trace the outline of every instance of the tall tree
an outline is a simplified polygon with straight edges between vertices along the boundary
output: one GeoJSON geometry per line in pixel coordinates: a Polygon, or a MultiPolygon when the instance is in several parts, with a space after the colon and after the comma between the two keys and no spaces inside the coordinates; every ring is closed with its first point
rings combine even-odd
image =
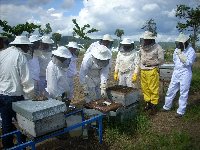
{"type": "Polygon", "coordinates": [[[7,36],[11,37],[15,36],[20,35],[25,31],[26,31],[30,34],[34,32],[35,30],[36,29],[40,27],[39,25],[34,25],[36,24],[26,22],[25,24],[19,24],[15,26],[10,26],[7,21],[3,20],[5,21],[0,20],[0,26],[1,26],[3,31],[4,31],[3,35],[7,35],[7,36]]]}
{"type": "Polygon", "coordinates": [[[52,37],[56,45],[56,49],[58,45],[57,45],[60,40],[61,40],[61,36],[63,36],[59,33],[54,33],[53,32],[52,37]]]}
{"type": "Polygon", "coordinates": [[[89,46],[89,42],[91,38],[88,36],[88,34],[100,31],[94,28],[91,28],[89,24],[86,24],[82,27],[80,27],[76,20],[77,19],[72,19],[72,21],[75,26],[73,29],[73,32],[72,33],[73,37],[78,36],[80,39],[85,40],[84,48],[87,49],[89,46]]]}
{"type": "Polygon", "coordinates": [[[118,41],[118,45],[119,47],[119,43],[121,40],[123,34],[124,36],[124,30],[122,29],[116,29],[115,31],[115,35],[119,38],[118,41]]]}
{"type": "Polygon", "coordinates": [[[38,28],[40,29],[38,30],[40,35],[42,36],[46,34],[50,34],[52,31],[52,27],[51,29],[50,23],[48,23],[44,26],[46,27],[42,29],[42,27],[38,28]]]}
{"type": "Polygon", "coordinates": [[[179,31],[183,31],[188,30],[186,31],[192,32],[190,35],[192,45],[195,50],[196,48],[196,42],[199,41],[199,37],[198,37],[200,33],[200,5],[199,5],[195,8],[190,8],[189,6],[183,5],[177,5],[176,12],[176,17],[177,17],[182,20],[176,24],[178,25],[176,26],[179,31]]]}
{"type": "Polygon", "coordinates": [[[156,35],[157,37],[157,27],[155,22],[154,19],[150,18],[152,19],[147,20],[141,29],[144,29],[145,31],[149,31],[153,33],[155,37],[156,35]]]}

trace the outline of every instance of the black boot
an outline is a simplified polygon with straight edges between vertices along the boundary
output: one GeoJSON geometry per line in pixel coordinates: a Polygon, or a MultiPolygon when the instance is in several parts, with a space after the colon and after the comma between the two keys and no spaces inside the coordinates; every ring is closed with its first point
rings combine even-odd
{"type": "Polygon", "coordinates": [[[146,102],[146,104],[144,108],[144,111],[149,111],[147,110],[151,109],[151,103],[150,102],[146,102]]]}
{"type": "Polygon", "coordinates": [[[157,105],[151,104],[151,109],[149,114],[151,115],[155,115],[157,112],[157,105]]]}

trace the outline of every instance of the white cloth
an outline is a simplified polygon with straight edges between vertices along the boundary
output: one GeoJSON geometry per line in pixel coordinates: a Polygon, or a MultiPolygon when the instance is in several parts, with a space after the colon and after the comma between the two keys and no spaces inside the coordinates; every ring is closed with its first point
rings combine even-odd
{"type": "Polygon", "coordinates": [[[29,69],[30,67],[30,72],[32,76],[33,79],[39,81],[40,69],[39,63],[38,56],[33,55],[33,58],[28,61],[29,69]]]}
{"type": "Polygon", "coordinates": [[[40,72],[40,76],[46,76],[46,69],[48,64],[51,60],[52,52],[47,51],[43,50],[42,50],[40,51],[39,51],[37,55],[39,55],[38,60],[39,58],[40,72]]]}
{"type": "Polygon", "coordinates": [[[93,60],[92,55],[90,53],[86,55],[85,56],[83,59],[80,70],[79,77],[81,85],[87,85],[88,89],[91,88],[92,90],[89,90],[91,96],[89,96],[89,98],[93,98],[95,94],[96,96],[96,98],[90,100],[98,99],[100,94],[100,85],[102,84],[106,84],[107,82],[109,70],[109,65],[106,65],[108,66],[102,68],[96,65],[93,60]],[[92,94],[92,91],[95,92],[97,92],[92,94]]]}
{"type": "Polygon", "coordinates": [[[73,99],[74,97],[74,78],[77,74],[77,58],[76,56],[72,56],[69,66],[66,72],[66,76],[68,80],[70,89],[69,93],[70,92],[68,97],[69,99],[73,99]]]}
{"type": "Polygon", "coordinates": [[[139,56],[138,52],[133,50],[134,51],[128,52],[121,52],[119,51],[116,59],[115,72],[118,72],[119,79],[119,83],[117,84],[130,87],[135,87],[135,86],[132,82],[132,77],[133,73],[138,73],[138,67],[135,67],[139,65],[139,56]]]}
{"type": "Polygon", "coordinates": [[[51,60],[51,58],[52,52],[47,51],[43,50],[38,50],[34,52],[38,57],[40,69],[39,80],[39,88],[40,94],[43,94],[45,91],[46,86],[47,88],[46,81],[46,69],[48,64],[51,60]]]}
{"type": "Polygon", "coordinates": [[[62,96],[62,93],[67,92],[67,95],[69,95],[69,85],[66,77],[66,73],[65,69],[62,68],[57,66],[57,65],[52,62],[54,61],[50,61],[47,67],[46,72],[47,87],[46,90],[48,93],[50,98],[55,98],[59,96],[62,96]]]}
{"type": "Polygon", "coordinates": [[[67,77],[73,77],[77,75],[77,57],[76,56],[72,56],[69,66],[66,73],[67,77]]]}
{"type": "Polygon", "coordinates": [[[186,62],[184,63],[181,62],[179,57],[177,54],[177,50],[179,49],[175,49],[173,56],[173,60],[175,65],[173,73],[169,87],[165,98],[165,105],[162,107],[167,110],[171,109],[173,100],[176,95],[176,94],[180,87],[179,107],[177,110],[177,113],[183,115],[185,112],[187,104],[188,94],[192,77],[192,72],[191,68],[193,64],[196,57],[196,55],[194,49],[191,47],[189,47],[182,52],[187,58],[186,62]]]}
{"type": "Polygon", "coordinates": [[[14,47],[16,46],[12,46],[2,51],[0,51],[0,94],[12,96],[20,96],[26,94],[30,95],[29,94],[33,93],[34,89],[34,85],[33,80],[31,77],[30,72],[28,65],[28,63],[23,51],[19,48],[14,47]]]}

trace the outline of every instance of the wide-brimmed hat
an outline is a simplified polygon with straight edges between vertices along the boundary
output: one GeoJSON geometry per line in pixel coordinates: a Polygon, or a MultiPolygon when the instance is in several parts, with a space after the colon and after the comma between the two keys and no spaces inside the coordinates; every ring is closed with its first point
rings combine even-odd
{"type": "Polygon", "coordinates": [[[30,42],[35,42],[41,40],[41,39],[42,38],[37,35],[31,35],[29,38],[30,42]]]}
{"type": "Polygon", "coordinates": [[[42,39],[42,43],[51,44],[55,43],[54,42],[49,36],[43,36],[42,39]]]}
{"type": "Polygon", "coordinates": [[[105,34],[102,39],[102,40],[113,41],[114,41],[112,37],[108,34],[105,34]]]}
{"type": "Polygon", "coordinates": [[[176,42],[180,42],[184,43],[189,40],[190,37],[189,36],[184,34],[184,33],[181,32],[177,38],[175,40],[176,42]]]}
{"type": "Polygon", "coordinates": [[[155,39],[156,37],[153,33],[149,31],[145,31],[143,35],[143,39],[155,39]]]}
{"type": "Polygon", "coordinates": [[[69,42],[68,45],[65,46],[75,48],[77,49],[81,49],[80,48],[77,43],[78,42],[69,42]]]}
{"type": "Polygon", "coordinates": [[[110,50],[105,46],[103,45],[98,45],[100,46],[95,46],[92,50],[91,52],[92,56],[96,58],[97,59],[102,60],[106,60],[111,59],[112,55],[110,50]]]}
{"type": "Polygon", "coordinates": [[[22,44],[20,45],[25,44],[34,44],[30,42],[28,38],[29,37],[23,36],[16,36],[14,41],[9,44],[17,44],[15,45],[22,44]]]}
{"type": "Polygon", "coordinates": [[[72,57],[71,53],[66,47],[62,46],[61,46],[57,48],[57,50],[52,51],[52,54],[60,57],[67,58],[71,58],[72,57]]]}
{"type": "Polygon", "coordinates": [[[129,45],[134,43],[132,40],[128,38],[124,38],[120,43],[125,45],[129,45]]]}

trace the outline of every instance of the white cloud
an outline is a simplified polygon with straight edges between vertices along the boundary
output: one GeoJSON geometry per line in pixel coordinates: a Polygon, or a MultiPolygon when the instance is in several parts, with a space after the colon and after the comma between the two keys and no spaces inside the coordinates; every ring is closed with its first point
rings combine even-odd
{"type": "Polygon", "coordinates": [[[64,0],[64,1],[61,5],[62,8],[67,9],[71,8],[74,4],[76,2],[73,0],[64,0]]]}
{"type": "MultiPolygon", "coordinates": [[[[85,0],[81,1],[69,0],[37,0],[35,1],[29,0],[29,3],[23,3],[19,5],[5,1],[0,6],[1,13],[0,14],[0,18],[3,20],[7,20],[11,25],[15,25],[20,23],[24,23],[27,21],[43,25],[43,27],[46,23],[50,23],[53,30],[53,32],[58,32],[64,35],[72,35],[73,27],[72,19],[76,18],[79,25],[82,26],[89,23],[93,27],[101,31],[90,35],[91,38],[100,37],[104,34],[109,33],[115,38],[114,31],[118,28],[123,29],[125,33],[124,37],[131,37],[135,41],[139,39],[143,32],[141,28],[145,21],[151,18],[153,18],[157,24],[158,40],[173,41],[173,36],[176,36],[178,33],[176,27],[177,21],[175,17],[174,17],[176,5],[179,4],[189,4],[188,0],[168,0],[167,2],[162,0],[151,0],[151,4],[148,0],[125,0],[85,0]],[[58,7],[66,8],[66,9],[70,8],[74,5],[78,5],[83,2],[84,7],[80,10],[78,15],[75,16],[71,15],[65,16],[66,11],[58,7]],[[28,4],[30,3],[35,6],[36,5],[38,7],[33,7],[28,4]]],[[[72,12],[75,10],[71,9],[67,12],[72,12]]]]}
{"type": "Polygon", "coordinates": [[[145,4],[142,8],[143,11],[150,11],[159,10],[161,8],[157,5],[159,4],[153,3],[151,4],[145,4]]]}

